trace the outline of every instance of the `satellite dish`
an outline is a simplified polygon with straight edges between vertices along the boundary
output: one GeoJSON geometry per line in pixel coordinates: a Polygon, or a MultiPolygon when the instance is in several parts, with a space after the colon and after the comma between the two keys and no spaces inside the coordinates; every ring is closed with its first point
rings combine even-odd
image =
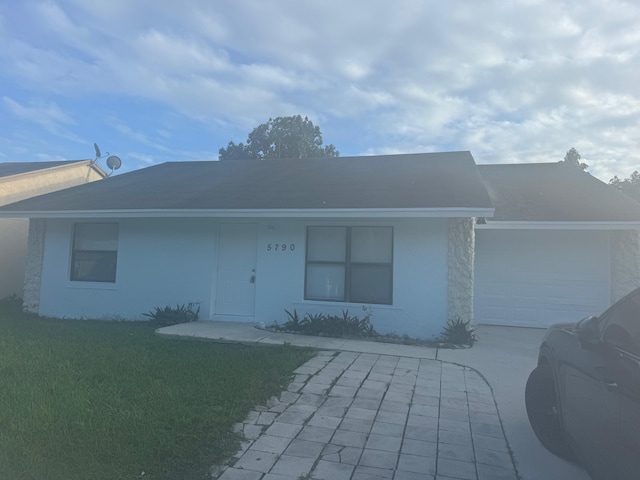
{"type": "Polygon", "coordinates": [[[97,144],[98,143],[94,143],[94,147],[96,155],[96,160],[102,156],[101,153],[100,149],[97,144]]]}
{"type": "Polygon", "coordinates": [[[108,157],[106,161],[107,167],[111,169],[112,171],[116,170],[120,168],[122,163],[120,158],[118,156],[112,155],[108,157]]]}

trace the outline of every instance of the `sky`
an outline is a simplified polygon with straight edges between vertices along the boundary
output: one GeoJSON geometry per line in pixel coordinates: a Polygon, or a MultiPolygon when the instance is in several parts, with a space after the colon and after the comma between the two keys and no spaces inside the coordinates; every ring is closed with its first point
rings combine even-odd
{"type": "Polygon", "coordinates": [[[301,114],[320,126],[325,144],[334,144],[342,156],[470,150],[477,163],[558,162],[572,146],[579,151],[592,174],[607,183],[614,175],[624,178],[640,168],[640,1],[568,0],[439,0],[304,0],[106,0],[0,0],[0,162],[94,159],[93,143],[122,159],[121,173],[168,161],[214,160],[229,141],[244,142],[252,129],[272,117],[301,114]]]}

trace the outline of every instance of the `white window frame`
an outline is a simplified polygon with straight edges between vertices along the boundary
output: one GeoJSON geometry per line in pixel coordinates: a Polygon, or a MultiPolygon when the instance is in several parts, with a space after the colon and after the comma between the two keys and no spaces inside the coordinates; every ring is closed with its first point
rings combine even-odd
{"type": "Polygon", "coordinates": [[[352,303],[386,305],[393,305],[393,273],[394,229],[390,226],[375,226],[308,226],[306,240],[305,269],[304,300],[314,301],[352,303]],[[386,262],[360,262],[352,260],[352,231],[359,228],[378,228],[390,230],[390,260],[386,262]],[[345,230],[345,258],[340,260],[310,260],[309,255],[309,242],[311,229],[321,229],[323,228],[340,228],[345,230]],[[359,267],[371,267],[388,270],[388,296],[377,301],[370,298],[358,297],[353,292],[353,271],[359,267]],[[329,295],[325,296],[311,295],[309,291],[309,266],[340,266],[344,268],[344,277],[342,281],[343,291],[342,297],[333,296],[329,295]]]}
{"type": "Polygon", "coordinates": [[[69,278],[71,282],[110,283],[116,283],[118,246],[119,234],[119,224],[112,222],[109,223],[87,222],[73,224],[70,269],[69,278]],[[81,229],[90,230],[92,226],[96,226],[96,230],[101,228],[110,227],[115,231],[115,235],[96,241],[94,238],[93,246],[89,240],[89,246],[79,247],[78,245],[82,241],[79,237],[81,229]],[[83,273],[83,263],[90,264],[92,261],[98,263],[102,269],[108,266],[107,270],[101,271],[95,274],[87,273],[83,273]]]}

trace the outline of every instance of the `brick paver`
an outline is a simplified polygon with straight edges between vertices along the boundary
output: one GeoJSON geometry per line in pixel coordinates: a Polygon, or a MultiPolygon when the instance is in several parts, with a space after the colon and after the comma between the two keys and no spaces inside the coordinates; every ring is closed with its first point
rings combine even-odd
{"type": "Polygon", "coordinates": [[[340,480],[375,479],[408,480],[421,479],[476,480],[493,479],[518,480],[517,474],[491,390],[484,380],[472,369],[435,360],[363,353],[324,351],[295,370],[291,385],[279,397],[270,399],[265,407],[257,407],[236,430],[245,436],[244,446],[227,468],[213,469],[221,472],[219,480],[282,480],[304,478],[340,480]]]}

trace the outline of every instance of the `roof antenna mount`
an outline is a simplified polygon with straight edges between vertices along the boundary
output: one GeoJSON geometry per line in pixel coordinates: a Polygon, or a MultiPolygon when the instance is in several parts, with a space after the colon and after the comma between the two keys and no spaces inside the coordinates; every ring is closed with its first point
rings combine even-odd
{"type": "Polygon", "coordinates": [[[109,151],[103,155],[97,143],[94,143],[95,159],[90,162],[90,166],[96,164],[98,160],[107,156],[106,163],[107,167],[112,171],[106,176],[112,176],[113,172],[121,167],[122,163],[121,159],[115,155],[110,155],[109,151]]]}

